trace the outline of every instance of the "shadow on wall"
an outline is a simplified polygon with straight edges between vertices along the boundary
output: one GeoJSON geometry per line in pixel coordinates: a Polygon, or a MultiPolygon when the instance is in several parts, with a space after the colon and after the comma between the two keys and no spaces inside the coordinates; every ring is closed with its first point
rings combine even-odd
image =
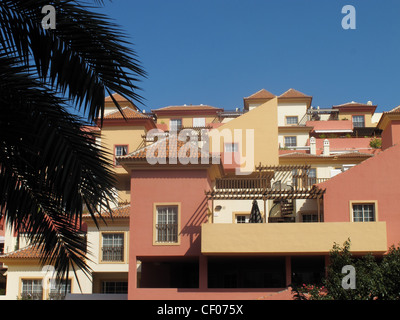
{"type": "Polygon", "coordinates": [[[208,202],[206,197],[200,202],[200,203],[187,222],[183,227],[181,231],[181,236],[186,237],[190,237],[190,245],[185,255],[199,254],[201,250],[201,240],[200,242],[201,225],[207,221],[208,211],[208,202]]]}

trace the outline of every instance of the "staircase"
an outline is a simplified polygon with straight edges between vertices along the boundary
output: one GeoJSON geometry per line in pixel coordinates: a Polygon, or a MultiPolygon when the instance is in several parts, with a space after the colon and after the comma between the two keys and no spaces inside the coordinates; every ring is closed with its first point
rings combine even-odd
{"type": "Polygon", "coordinates": [[[291,216],[293,214],[294,208],[293,200],[274,200],[275,204],[274,205],[271,209],[269,213],[268,221],[271,223],[278,222],[295,222],[295,217],[291,216]]]}
{"type": "Polygon", "coordinates": [[[293,214],[294,207],[293,204],[293,200],[284,200],[282,201],[281,202],[281,212],[282,216],[285,216],[293,214]]]}

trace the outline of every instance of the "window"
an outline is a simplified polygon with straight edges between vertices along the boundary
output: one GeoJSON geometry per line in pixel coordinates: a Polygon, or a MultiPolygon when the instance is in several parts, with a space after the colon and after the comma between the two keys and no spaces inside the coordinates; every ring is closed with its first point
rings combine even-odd
{"type": "Polygon", "coordinates": [[[170,131],[177,131],[181,129],[182,127],[182,119],[171,119],[170,122],[170,131]]]}
{"type": "Polygon", "coordinates": [[[296,147],[297,145],[297,137],[295,136],[288,136],[284,137],[284,146],[287,147],[296,147]]]}
{"type": "Polygon", "coordinates": [[[171,206],[156,206],[156,242],[161,243],[178,243],[178,206],[175,205],[171,206]]]}
{"type": "Polygon", "coordinates": [[[308,171],[308,179],[309,185],[315,184],[316,182],[316,168],[310,168],[308,171]]]}
{"type": "Polygon", "coordinates": [[[104,233],[102,236],[102,261],[117,262],[124,261],[124,233],[104,233]]]}
{"type": "Polygon", "coordinates": [[[23,279],[22,282],[22,286],[21,299],[26,300],[42,300],[43,298],[42,280],[41,279],[31,280],[33,279],[26,280],[28,279],[23,279]]]}
{"type": "MultiPolygon", "coordinates": [[[[128,152],[128,146],[126,145],[119,145],[115,146],[115,157],[123,156],[127,154],[128,152]]],[[[119,165],[119,164],[115,158],[115,165],[119,165]]]]}
{"type": "Polygon", "coordinates": [[[298,123],[298,116],[287,116],[286,119],[286,124],[289,125],[297,125],[298,123]]]}
{"type": "Polygon", "coordinates": [[[355,115],[357,116],[352,116],[353,127],[365,127],[365,119],[364,115],[355,115]]]}
{"type": "Polygon", "coordinates": [[[353,221],[356,222],[364,222],[375,221],[375,204],[354,204],[352,205],[353,209],[353,221]]]}
{"type": "Polygon", "coordinates": [[[236,223],[248,223],[249,221],[249,219],[250,215],[248,214],[246,215],[236,215],[236,223]]]}
{"type": "Polygon", "coordinates": [[[102,284],[102,293],[105,294],[126,294],[128,291],[128,282],[126,281],[104,281],[102,284]]]}
{"type": "Polygon", "coordinates": [[[225,152],[239,152],[238,144],[236,143],[226,143],[224,146],[225,152]]]}
{"type": "Polygon", "coordinates": [[[193,127],[204,127],[206,126],[205,122],[205,118],[193,118],[193,127]]]}
{"type": "Polygon", "coordinates": [[[306,223],[309,222],[318,222],[318,215],[316,214],[302,214],[302,222],[306,223]]]}
{"type": "Polygon", "coordinates": [[[51,300],[61,300],[65,299],[66,294],[71,293],[71,280],[65,281],[65,280],[58,284],[51,285],[50,289],[49,298],[51,300]]]}

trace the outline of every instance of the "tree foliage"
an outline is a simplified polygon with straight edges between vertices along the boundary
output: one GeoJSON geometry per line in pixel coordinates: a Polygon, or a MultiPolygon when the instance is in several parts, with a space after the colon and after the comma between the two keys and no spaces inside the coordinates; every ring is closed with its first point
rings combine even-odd
{"type": "Polygon", "coordinates": [[[344,243],[342,248],[338,244],[334,244],[329,256],[330,263],[327,267],[327,274],[321,283],[324,285],[305,284],[293,287],[294,295],[295,299],[302,300],[400,300],[400,248],[391,247],[385,255],[381,258],[369,254],[359,257],[354,257],[350,250],[351,244],[349,240],[344,243]],[[354,266],[356,273],[356,289],[344,289],[342,285],[342,281],[345,275],[342,271],[342,268],[347,265],[354,266]]]}

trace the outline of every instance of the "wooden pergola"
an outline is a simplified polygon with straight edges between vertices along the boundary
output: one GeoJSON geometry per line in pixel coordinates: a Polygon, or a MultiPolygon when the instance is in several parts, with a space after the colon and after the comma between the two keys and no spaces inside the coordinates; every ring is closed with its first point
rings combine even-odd
{"type": "Polygon", "coordinates": [[[266,216],[266,204],[266,200],[277,200],[279,201],[301,199],[317,199],[318,211],[318,221],[320,221],[320,202],[326,190],[309,184],[308,170],[312,167],[309,165],[286,165],[264,166],[260,165],[256,166],[254,174],[249,177],[224,177],[216,180],[215,188],[212,190],[205,191],[206,198],[212,201],[212,217],[214,214],[214,200],[264,200],[264,210],[266,216]],[[271,182],[277,172],[295,172],[292,176],[295,182],[295,186],[290,186],[278,184],[271,185],[271,182]]]}

